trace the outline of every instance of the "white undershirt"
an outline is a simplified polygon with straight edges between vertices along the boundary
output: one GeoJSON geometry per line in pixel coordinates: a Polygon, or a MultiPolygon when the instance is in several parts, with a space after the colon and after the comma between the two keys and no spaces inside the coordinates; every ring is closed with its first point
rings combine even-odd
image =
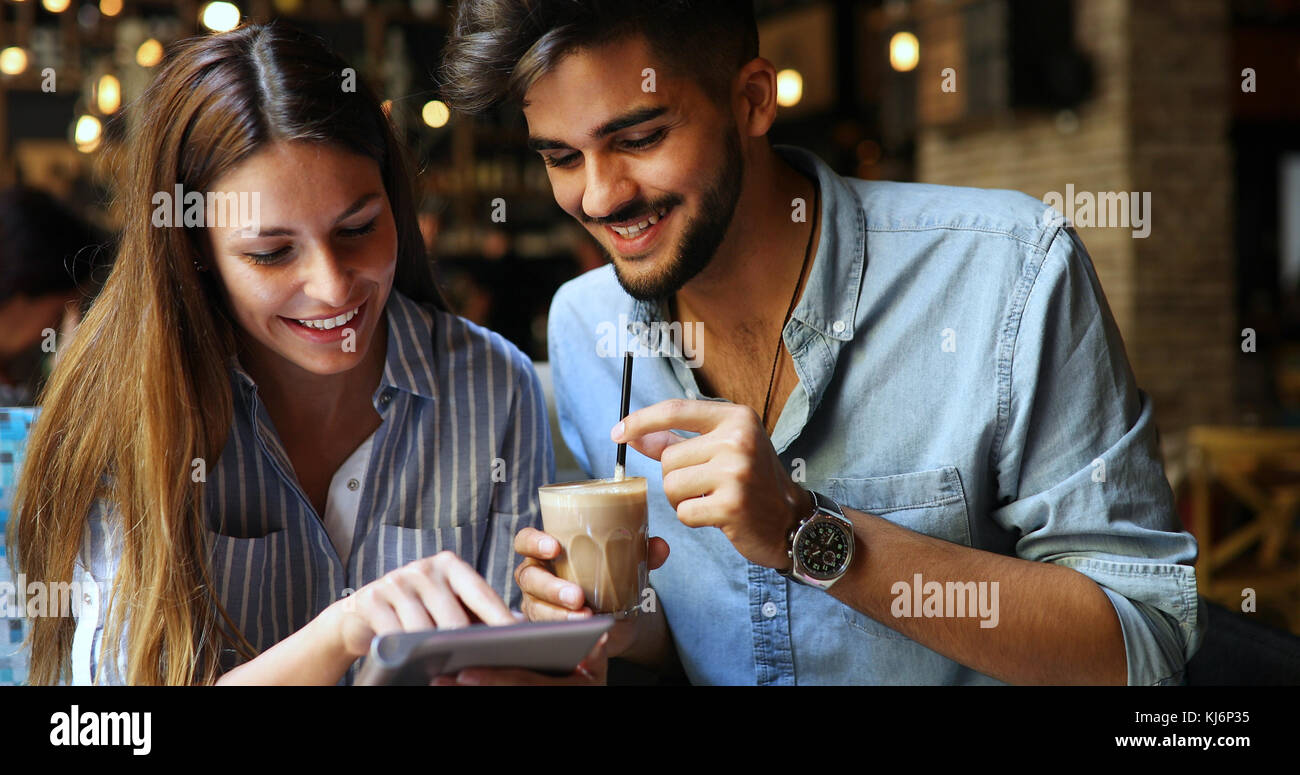
{"type": "Polygon", "coordinates": [[[328,491],[323,524],[340,559],[346,564],[349,559],[360,503],[362,488],[375,436],[373,432],[339,468],[333,476],[328,491]]]}

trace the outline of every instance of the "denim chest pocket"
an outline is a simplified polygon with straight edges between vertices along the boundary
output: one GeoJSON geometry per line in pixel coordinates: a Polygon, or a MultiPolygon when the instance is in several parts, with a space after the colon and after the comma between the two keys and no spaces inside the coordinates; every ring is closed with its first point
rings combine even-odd
{"type": "MultiPolygon", "coordinates": [[[[827,478],[826,494],[842,506],[875,515],[906,528],[932,537],[966,546],[971,544],[969,519],[963,487],[957,469],[951,465],[930,470],[893,475],[861,478],[827,478]]],[[[906,636],[847,606],[840,606],[845,623],[874,637],[910,641],[906,636]]]]}

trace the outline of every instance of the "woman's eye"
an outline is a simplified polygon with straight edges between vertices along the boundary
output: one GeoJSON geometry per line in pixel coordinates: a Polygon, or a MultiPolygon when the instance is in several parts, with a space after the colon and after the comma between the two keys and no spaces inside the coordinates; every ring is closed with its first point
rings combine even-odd
{"type": "Polygon", "coordinates": [[[289,246],[286,246],[274,251],[265,253],[244,253],[253,263],[261,265],[272,264],[277,262],[290,252],[289,246]]]}
{"type": "Polygon", "coordinates": [[[625,146],[636,150],[647,148],[661,141],[666,136],[666,129],[662,128],[642,138],[630,139],[623,142],[625,146]]]}
{"type": "Polygon", "coordinates": [[[376,219],[373,219],[363,226],[352,228],[345,228],[341,230],[341,234],[346,237],[356,237],[364,235],[374,231],[376,224],[376,219]]]}

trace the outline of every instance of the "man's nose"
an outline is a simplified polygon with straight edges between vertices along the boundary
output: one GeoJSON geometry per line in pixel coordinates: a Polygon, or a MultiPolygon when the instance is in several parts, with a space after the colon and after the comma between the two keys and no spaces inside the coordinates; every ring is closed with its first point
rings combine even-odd
{"type": "Polygon", "coordinates": [[[636,197],[636,185],[627,175],[622,161],[595,156],[586,163],[586,184],[582,201],[583,212],[587,217],[596,219],[609,217],[636,197]]]}

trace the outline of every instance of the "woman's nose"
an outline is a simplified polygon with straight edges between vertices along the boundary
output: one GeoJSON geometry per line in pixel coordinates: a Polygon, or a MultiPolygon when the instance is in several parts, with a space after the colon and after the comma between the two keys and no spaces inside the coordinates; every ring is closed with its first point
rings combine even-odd
{"type": "Polygon", "coordinates": [[[305,294],[336,310],[348,303],[352,295],[353,274],[335,252],[327,247],[318,247],[312,250],[304,266],[306,277],[304,288],[305,294]]]}

